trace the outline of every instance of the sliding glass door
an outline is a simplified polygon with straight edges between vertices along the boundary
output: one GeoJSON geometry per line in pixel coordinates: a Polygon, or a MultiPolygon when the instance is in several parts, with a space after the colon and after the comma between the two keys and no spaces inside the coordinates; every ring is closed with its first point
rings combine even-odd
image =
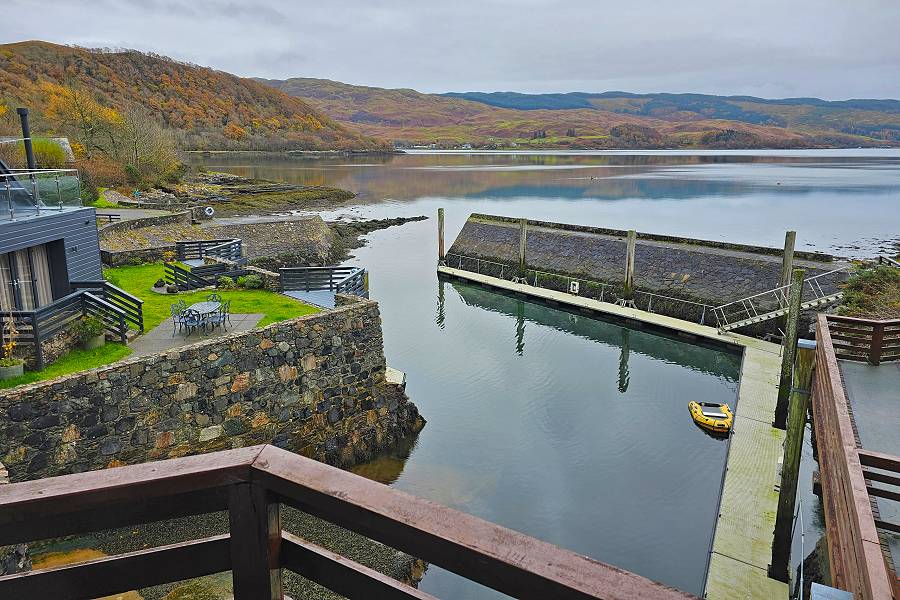
{"type": "Polygon", "coordinates": [[[0,255],[0,310],[32,310],[52,302],[53,298],[51,283],[50,268],[46,246],[40,245],[0,255]]]}

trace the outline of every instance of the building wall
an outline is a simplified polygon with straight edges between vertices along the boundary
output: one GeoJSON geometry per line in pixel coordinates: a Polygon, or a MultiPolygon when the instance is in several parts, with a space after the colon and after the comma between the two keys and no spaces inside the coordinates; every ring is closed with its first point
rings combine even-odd
{"type": "Polygon", "coordinates": [[[165,353],[128,360],[90,371],[0,392],[0,448],[12,482],[269,442],[331,464],[348,465],[368,458],[420,428],[425,423],[400,387],[386,382],[380,315],[376,302],[354,299],[336,309],[188,346],[165,353]]]}
{"type": "Polygon", "coordinates": [[[31,246],[64,239],[69,281],[80,281],[97,280],[102,278],[98,234],[94,209],[88,207],[74,210],[55,211],[50,208],[44,209],[39,217],[18,218],[14,221],[0,219],[0,254],[31,246]]]}

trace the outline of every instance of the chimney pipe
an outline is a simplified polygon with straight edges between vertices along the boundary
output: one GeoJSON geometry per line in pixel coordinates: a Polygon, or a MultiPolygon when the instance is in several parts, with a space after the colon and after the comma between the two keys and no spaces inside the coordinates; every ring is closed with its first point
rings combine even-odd
{"type": "Polygon", "coordinates": [[[33,171],[37,168],[34,155],[30,130],[29,120],[28,116],[30,111],[26,108],[21,107],[16,109],[17,113],[20,117],[21,122],[22,134],[25,150],[28,169],[33,171]]]}

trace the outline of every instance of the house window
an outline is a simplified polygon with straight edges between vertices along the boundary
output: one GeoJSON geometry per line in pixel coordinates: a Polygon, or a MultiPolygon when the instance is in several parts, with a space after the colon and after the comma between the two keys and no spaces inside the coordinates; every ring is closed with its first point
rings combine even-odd
{"type": "Polygon", "coordinates": [[[0,254],[0,310],[34,310],[53,301],[53,293],[51,272],[46,245],[39,245],[7,253],[0,254]]]}

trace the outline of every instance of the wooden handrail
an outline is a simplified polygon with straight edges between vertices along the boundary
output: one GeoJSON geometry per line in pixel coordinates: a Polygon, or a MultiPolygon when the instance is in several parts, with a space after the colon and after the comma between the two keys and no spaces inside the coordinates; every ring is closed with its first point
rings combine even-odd
{"type": "Polygon", "coordinates": [[[883,361],[900,360],[900,319],[879,320],[837,315],[825,315],[829,331],[829,337],[832,342],[832,350],[836,352],[837,357],[850,360],[865,360],[871,364],[876,365],[883,361]]]}
{"type": "Polygon", "coordinates": [[[60,600],[108,595],[157,584],[231,570],[236,599],[282,599],[281,568],[287,568],[337,592],[354,597],[427,599],[431,596],[281,530],[279,505],[287,504],[380,541],[500,591],[521,598],[687,599],[694,596],[552,545],[273,446],[247,448],[0,486],[0,545],[136,524],[184,515],[229,509],[229,534],[58,567],[0,577],[0,597],[52,597],[60,600]]]}
{"type": "MultiPolygon", "coordinates": [[[[821,489],[833,586],[849,591],[862,600],[891,599],[895,578],[891,577],[883,555],[877,529],[883,525],[874,519],[866,476],[871,473],[864,466],[897,471],[900,459],[858,448],[834,345],[829,327],[830,315],[820,314],[817,318],[816,369],[812,392],[813,422],[818,453],[821,489]]],[[[885,475],[886,483],[891,483],[892,475],[885,475]]]]}

